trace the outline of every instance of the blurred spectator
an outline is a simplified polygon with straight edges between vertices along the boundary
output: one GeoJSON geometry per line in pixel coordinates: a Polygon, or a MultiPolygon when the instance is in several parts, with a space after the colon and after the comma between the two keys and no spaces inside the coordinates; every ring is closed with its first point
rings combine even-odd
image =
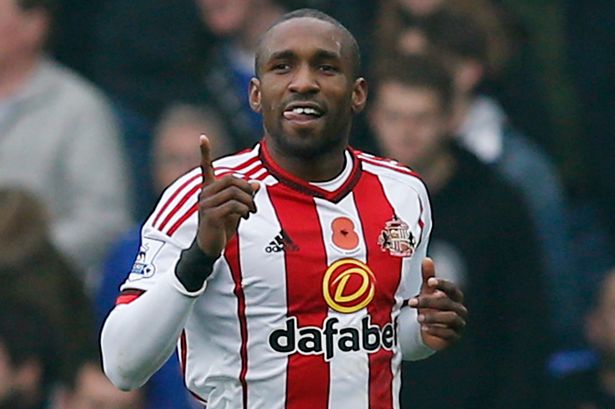
{"type": "MultiPolygon", "coordinates": [[[[199,135],[206,133],[214,147],[213,157],[218,157],[228,153],[230,148],[225,130],[215,111],[208,107],[200,107],[183,104],[171,105],[163,114],[154,134],[152,161],[152,181],[155,191],[159,194],[178,177],[200,164],[199,135]]],[[[112,248],[105,262],[101,282],[96,295],[96,305],[99,328],[109,311],[113,308],[119,287],[125,280],[132,267],[140,245],[140,227],[135,227],[124,235],[112,248]]],[[[150,380],[146,385],[146,401],[149,409],[182,409],[191,407],[186,395],[186,391],[177,359],[170,359],[150,380]]]]}
{"type": "Polygon", "coordinates": [[[114,120],[102,95],[91,85],[66,68],[56,63],[45,55],[44,48],[52,22],[53,0],[5,0],[0,3],[0,183],[27,187],[43,199],[51,214],[51,232],[54,242],[83,272],[93,270],[98,266],[107,245],[129,221],[126,172],[114,120]]]}
{"type": "Polygon", "coordinates": [[[17,302],[4,297],[0,297],[0,409],[42,409],[46,408],[51,396],[56,379],[55,369],[57,356],[54,341],[57,337],[52,326],[40,309],[25,301],[17,302]]]}
{"type": "Polygon", "coordinates": [[[61,338],[58,349],[54,354],[54,362],[60,380],[65,383],[71,383],[83,361],[97,349],[93,328],[93,318],[89,301],[86,296],[82,283],[62,256],[52,244],[49,236],[48,219],[41,203],[25,191],[17,189],[0,189],[0,278],[0,300],[13,298],[37,308],[45,313],[54,329],[61,338]]]}
{"type": "MultiPolygon", "coordinates": [[[[134,390],[126,392],[120,390],[110,383],[108,379],[101,370],[99,362],[92,360],[84,365],[80,370],[73,386],[66,399],[59,409],[144,409],[140,390],[134,390]]],[[[168,409],[176,409],[176,406],[167,406],[168,409]]]]}
{"type": "Polygon", "coordinates": [[[212,147],[212,157],[219,157],[232,152],[232,147],[227,133],[217,113],[210,107],[202,107],[185,104],[177,104],[169,107],[163,114],[154,135],[154,140],[152,164],[154,190],[159,194],[178,177],[196,166],[200,165],[199,135],[204,134],[208,135],[210,139],[215,141],[216,145],[212,147]]]}
{"type": "Polygon", "coordinates": [[[197,0],[204,24],[218,38],[209,57],[203,64],[203,76],[201,83],[207,99],[219,109],[236,149],[247,148],[262,138],[262,125],[260,115],[252,110],[249,104],[247,91],[250,79],[254,76],[254,58],[256,46],[260,36],[275,20],[283,15],[286,11],[282,4],[275,0],[197,0]]]}
{"type": "Polygon", "coordinates": [[[483,31],[486,35],[485,47],[484,74],[481,88],[496,97],[504,106],[513,123],[532,137],[542,142],[549,141],[552,132],[546,106],[544,84],[540,83],[536,70],[536,63],[529,51],[528,42],[517,19],[495,0],[382,0],[376,27],[375,61],[386,61],[398,53],[413,53],[425,51],[429,41],[424,31],[428,30],[444,32],[448,29],[446,15],[452,13],[472,16],[474,29],[483,31]]]}
{"type": "Polygon", "coordinates": [[[453,125],[462,145],[472,152],[484,162],[495,168],[506,180],[519,189],[530,210],[538,237],[541,259],[547,274],[545,278],[552,288],[549,294],[550,323],[561,346],[570,346],[578,343],[580,298],[577,288],[579,278],[576,273],[571,243],[567,204],[562,183],[557,170],[543,151],[511,125],[507,115],[497,101],[479,92],[478,88],[488,67],[487,56],[488,50],[486,33],[471,15],[443,11],[437,24],[426,26],[425,33],[430,52],[439,57],[452,69],[455,88],[453,111],[453,125]]]}
{"type": "Polygon", "coordinates": [[[583,364],[568,373],[561,379],[557,379],[553,391],[553,409],[609,409],[615,407],[615,269],[611,269],[605,276],[601,286],[592,299],[593,305],[585,320],[585,335],[590,345],[597,354],[597,359],[593,360],[589,356],[583,364]]]}
{"type": "Polygon", "coordinates": [[[404,407],[419,409],[450,407],[458,409],[498,409],[541,408],[544,388],[543,370],[550,337],[545,310],[544,275],[540,264],[532,220],[521,196],[492,170],[454,142],[450,132],[454,90],[448,71],[436,61],[416,56],[397,59],[390,69],[381,71],[376,84],[370,120],[383,153],[417,170],[430,190],[435,223],[429,253],[434,259],[440,275],[457,283],[462,288],[472,318],[462,339],[453,347],[432,357],[427,363],[417,362],[408,363],[403,367],[402,400],[404,407]]]}

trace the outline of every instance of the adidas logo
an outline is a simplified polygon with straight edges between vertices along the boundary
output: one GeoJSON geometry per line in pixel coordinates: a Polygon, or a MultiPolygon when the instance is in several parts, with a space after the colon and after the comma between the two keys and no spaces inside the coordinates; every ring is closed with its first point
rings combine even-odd
{"type": "Polygon", "coordinates": [[[280,252],[285,250],[288,251],[298,251],[299,248],[292,240],[284,230],[280,230],[280,231],[272,241],[268,245],[265,249],[265,253],[275,253],[280,252]]]}

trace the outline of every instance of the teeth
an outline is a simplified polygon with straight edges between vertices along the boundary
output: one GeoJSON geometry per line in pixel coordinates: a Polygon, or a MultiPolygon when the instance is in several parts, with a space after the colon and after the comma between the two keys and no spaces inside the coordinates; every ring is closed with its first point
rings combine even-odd
{"type": "Polygon", "coordinates": [[[317,115],[318,115],[318,113],[315,109],[307,107],[299,107],[295,108],[291,111],[297,114],[317,115]]]}

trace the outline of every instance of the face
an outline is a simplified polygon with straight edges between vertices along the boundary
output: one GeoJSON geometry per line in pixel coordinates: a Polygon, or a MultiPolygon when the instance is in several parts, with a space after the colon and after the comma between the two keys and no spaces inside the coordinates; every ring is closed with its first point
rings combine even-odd
{"type": "Polygon", "coordinates": [[[200,164],[199,134],[203,133],[203,129],[208,129],[207,135],[210,139],[212,148],[212,158],[216,158],[229,151],[224,139],[220,137],[213,131],[208,131],[213,128],[207,125],[202,126],[195,124],[187,124],[179,126],[171,126],[162,130],[156,139],[156,144],[154,148],[154,160],[153,164],[154,182],[156,190],[160,192],[169,185],[177,178],[200,164]]]}
{"type": "Polygon", "coordinates": [[[18,7],[15,0],[0,0],[0,62],[9,58],[19,52],[19,49],[23,40],[20,27],[23,27],[25,17],[23,13],[18,7]]]}
{"type": "Polygon", "coordinates": [[[99,369],[93,365],[88,364],[79,372],[75,391],[69,401],[68,409],[138,409],[142,407],[139,391],[122,392],[113,386],[99,369]]]}
{"type": "Polygon", "coordinates": [[[227,36],[232,35],[240,30],[250,16],[250,11],[253,5],[253,0],[197,0],[197,3],[200,8],[203,19],[213,34],[220,36],[227,36]]]}
{"type": "Polygon", "coordinates": [[[427,88],[411,87],[395,82],[388,82],[380,85],[377,98],[370,114],[370,122],[380,146],[384,154],[418,170],[424,169],[438,155],[443,151],[448,132],[447,117],[444,113],[439,96],[436,92],[427,88]]]}
{"type": "Polygon", "coordinates": [[[23,11],[17,4],[16,0],[0,0],[0,69],[4,61],[8,62],[38,54],[39,50],[43,47],[47,32],[48,21],[45,13],[39,10],[23,11]]]}
{"type": "Polygon", "coordinates": [[[252,79],[250,86],[250,102],[253,109],[262,113],[266,139],[270,145],[292,156],[308,158],[315,157],[335,147],[346,145],[353,115],[363,109],[367,92],[364,78],[356,79],[349,40],[341,30],[330,23],[311,18],[295,18],[278,25],[269,32],[261,47],[259,79],[252,79]]]}

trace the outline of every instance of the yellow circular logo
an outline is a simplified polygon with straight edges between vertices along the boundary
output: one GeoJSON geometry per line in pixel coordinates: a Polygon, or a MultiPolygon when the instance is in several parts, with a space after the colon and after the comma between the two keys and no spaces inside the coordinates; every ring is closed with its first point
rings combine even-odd
{"type": "Polygon", "coordinates": [[[365,263],[355,259],[345,258],[337,261],[329,266],[324,275],[322,288],[324,297],[328,305],[334,310],[343,313],[353,313],[365,307],[372,301],[375,291],[375,277],[372,271],[365,263]]]}

